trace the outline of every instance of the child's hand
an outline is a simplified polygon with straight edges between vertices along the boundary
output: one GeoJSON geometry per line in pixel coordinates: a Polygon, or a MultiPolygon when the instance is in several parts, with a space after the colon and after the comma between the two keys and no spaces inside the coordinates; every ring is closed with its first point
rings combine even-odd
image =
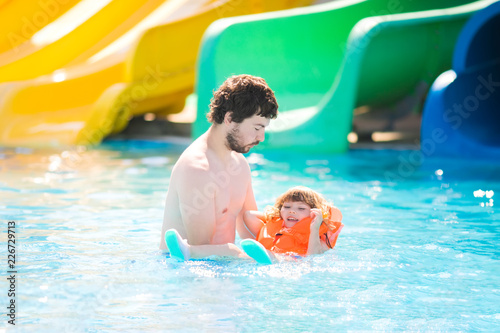
{"type": "Polygon", "coordinates": [[[319,230],[320,227],[322,222],[323,222],[323,215],[321,210],[317,208],[313,208],[312,210],[311,208],[311,213],[310,217],[314,219],[312,220],[311,225],[311,229],[319,230]]]}

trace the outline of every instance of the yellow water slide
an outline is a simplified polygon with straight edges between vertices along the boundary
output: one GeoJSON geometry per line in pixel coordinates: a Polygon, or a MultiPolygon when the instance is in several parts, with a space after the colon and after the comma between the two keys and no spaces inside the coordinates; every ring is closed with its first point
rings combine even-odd
{"type": "Polygon", "coordinates": [[[35,33],[58,18],[81,0],[0,0],[0,33],[0,56],[3,52],[14,49],[17,52],[21,50],[21,45],[27,46],[30,40],[35,33]]]}
{"type": "MultiPolygon", "coordinates": [[[[81,0],[71,5],[65,0],[66,9],[32,34],[28,40],[19,45],[8,47],[0,55],[0,145],[14,146],[91,144],[100,142],[105,136],[124,128],[131,116],[147,112],[173,113],[181,110],[186,96],[193,91],[195,62],[203,32],[211,23],[219,18],[288,8],[311,3],[307,0],[277,0],[272,2],[259,0],[143,0],[81,0]]],[[[7,6],[10,1],[4,0],[0,6],[7,6]]]]}

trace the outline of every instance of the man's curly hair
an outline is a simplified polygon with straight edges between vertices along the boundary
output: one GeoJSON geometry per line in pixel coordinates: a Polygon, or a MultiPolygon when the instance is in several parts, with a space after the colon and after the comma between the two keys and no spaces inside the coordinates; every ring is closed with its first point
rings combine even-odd
{"type": "Polygon", "coordinates": [[[257,115],[267,118],[276,119],[278,112],[278,105],[274,93],[263,79],[259,77],[244,74],[230,77],[214,93],[210,106],[210,110],[207,117],[210,122],[220,124],[224,121],[225,114],[231,111],[231,120],[237,123],[241,123],[245,119],[257,115]]]}

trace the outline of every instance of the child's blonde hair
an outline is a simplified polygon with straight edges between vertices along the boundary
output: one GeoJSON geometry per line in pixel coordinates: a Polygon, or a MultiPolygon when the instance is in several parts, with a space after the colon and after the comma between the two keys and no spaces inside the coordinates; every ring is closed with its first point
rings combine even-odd
{"type": "Polygon", "coordinates": [[[319,208],[322,212],[324,218],[328,217],[330,211],[330,207],[334,205],[327,201],[322,195],[315,191],[309,188],[302,186],[298,186],[291,188],[277,198],[275,202],[274,206],[268,206],[266,210],[265,215],[270,218],[279,217],[280,213],[282,207],[285,202],[302,202],[307,204],[312,208],[319,208]]]}

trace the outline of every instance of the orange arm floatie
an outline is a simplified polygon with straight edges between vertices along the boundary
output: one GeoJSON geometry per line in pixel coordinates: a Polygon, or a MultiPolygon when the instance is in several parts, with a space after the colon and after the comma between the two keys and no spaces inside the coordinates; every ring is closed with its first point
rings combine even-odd
{"type": "Polygon", "coordinates": [[[329,212],[325,218],[323,222],[324,222],[320,227],[320,236],[321,240],[325,242],[330,248],[334,248],[339,234],[344,225],[341,222],[343,217],[341,212],[337,207],[331,206],[329,212]]]}

